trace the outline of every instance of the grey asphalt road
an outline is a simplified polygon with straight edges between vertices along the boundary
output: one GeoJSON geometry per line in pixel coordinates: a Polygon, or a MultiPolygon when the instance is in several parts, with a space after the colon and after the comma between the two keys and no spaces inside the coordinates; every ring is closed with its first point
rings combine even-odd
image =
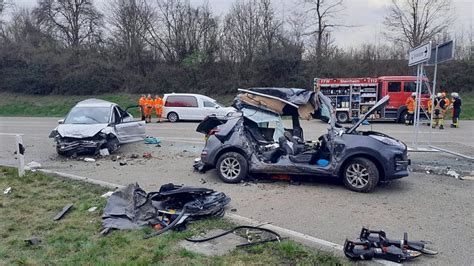
{"type": "MultiPolygon", "coordinates": [[[[474,241],[474,182],[421,173],[412,173],[409,177],[379,186],[372,194],[362,194],[349,191],[338,182],[322,180],[294,185],[284,182],[251,182],[232,185],[220,182],[214,170],[201,174],[192,171],[193,158],[198,157],[203,145],[203,136],[195,131],[197,123],[147,124],[147,133],[162,139],[161,147],[137,143],[123,146],[117,154],[127,159],[127,166],[121,166],[109,157],[99,159],[93,163],[59,157],[55,153],[53,142],[46,137],[56,125],[58,118],[0,118],[0,164],[14,165],[14,139],[10,134],[21,133],[26,147],[26,161],[38,161],[45,168],[121,184],[137,182],[148,191],[158,189],[161,184],[172,183],[209,187],[226,193],[232,198],[231,207],[237,209],[237,214],[267,222],[340,244],[347,238],[355,238],[363,225],[375,229],[385,229],[392,238],[401,238],[406,230],[409,234],[409,238],[433,241],[432,247],[440,251],[437,257],[423,257],[413,263],[436,265],[469,265],[474,259],[471,248],[474,241]],[[144,151],[153,153],[152,159],[130,159],[131,154],[141,155],[144,151]]],[[[474,122],[463,121],[461,129],[434,130],[433,141],[436,145],[474,156],[474,122]]],[[[417,163],[429,163],[434,161],[439,166],[449,166],[455,164],[472,169],[472,163],[447,155],[428,153],[411,153],[410,157],[417,163]]],[[[374,124],[363,128],[384,132],[410,144],[413,128],[395,124],[374,124]]],[[[326,131],[327,125],[312,121],[303,123],[306,139],[316,139],[326,131]]],[[[422,128],[421,141],[426,143],[428,128],[422,128]]]]}

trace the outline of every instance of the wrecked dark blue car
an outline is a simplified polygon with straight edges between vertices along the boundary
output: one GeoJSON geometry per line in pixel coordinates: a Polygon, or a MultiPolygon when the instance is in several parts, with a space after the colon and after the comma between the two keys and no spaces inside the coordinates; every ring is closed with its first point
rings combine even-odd
{"type": "Polygon", "coordinates": [[[234,106],[238,111],[222,120],[212,115],[199,124],[197,131],[206,135],[206,145],[202,151],[200,161],[196,161],[195,168],[201,171],[216,168],[219,178],[228,183],[238,183],[249,174],[257,174],[274,175],[278,174],[320,176],[340,178],[348,189],[359,192],[368,192],[373,190],[379,182],[408,176],[407,166],[411,163],[407,158],[407,148],[405,144],[384,134],[371,131],[360,132],[356,130],[364,120],[382,109],[389,102],[389,96],[384,97],[355,124],[348,129],[336,124],[335,113],[329,99],[320,93],[299,89],[275,88],[252,88],[247,90],[239,89],[239,93],[234,101],[234,106]],[[300,118],[304,119],[319,118],[324,121],[329,121],[328,132],[315,141],[304,139],[303,131],[300,125],[300,118]],[[291,118],[292,125],[291,129],[285,127],[282,118],[291,118]]]}

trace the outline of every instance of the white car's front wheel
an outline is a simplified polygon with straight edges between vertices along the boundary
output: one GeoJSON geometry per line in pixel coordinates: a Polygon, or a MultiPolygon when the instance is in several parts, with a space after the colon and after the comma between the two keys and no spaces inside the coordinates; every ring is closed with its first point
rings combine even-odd
{"type": "Polygon", "coordinates": [[[170,112],[167,116],[168,120],[172,123],[176,122],[180,119],[179,118],[178,114],[174,112],[170,112]]]}

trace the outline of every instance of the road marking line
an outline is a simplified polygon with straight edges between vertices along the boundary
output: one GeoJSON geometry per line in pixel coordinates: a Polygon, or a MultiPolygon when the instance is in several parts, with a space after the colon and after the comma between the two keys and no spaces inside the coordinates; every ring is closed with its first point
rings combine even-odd
{"type": "Polygon", "coordinates": [[[18,135],[22,136],[26,134],[18,133],[1,133],[0,131],[0,135],[13,136],[18,135]]]}

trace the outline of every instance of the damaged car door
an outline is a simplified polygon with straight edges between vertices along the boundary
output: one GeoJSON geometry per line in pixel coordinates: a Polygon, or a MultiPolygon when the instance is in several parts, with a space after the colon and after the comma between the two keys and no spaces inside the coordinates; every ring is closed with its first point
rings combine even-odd
{"type": "Polygon", "coordinates": [[[145,122],[143,121],[136,120],[127,112],[123,110],[118,106],[113,107],[112,123],[116,133],[117,133],[117,137],[121,143],[126,143],[138,141],[142,140],[145,136],[145,122]]]}

